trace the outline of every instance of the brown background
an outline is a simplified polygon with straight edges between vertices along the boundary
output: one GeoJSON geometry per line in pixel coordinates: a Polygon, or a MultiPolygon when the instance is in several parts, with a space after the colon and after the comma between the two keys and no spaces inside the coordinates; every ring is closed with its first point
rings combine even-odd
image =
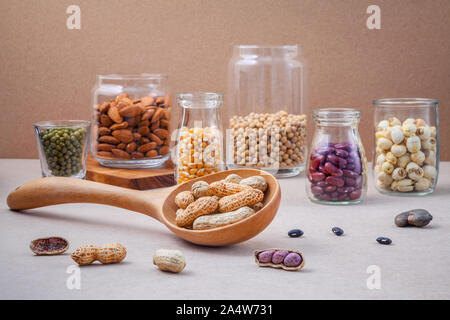
{"type": "Polygon", "coordinates": [[[372,99],[386,97],[424,97],[440,99],[441,160],[450,160],[450,108],[450,45],[450,0],[304,0],[98,0],[92,1],[62,0],[0,0],[0,56],[1,124],[0,158],[36,158],[37,154],[32,126],[35,121],[55,119],[88,119],[90,115],[91,90],[97,74],[146,72],[168,74],[173,93],[183,91],[209,91],[226,92],[227,64],[234,44],[301,44],[309,67],[309,100],[305,111],[310,117],[312,108],[323,106],[357,106],[364,112],[360,130],[368,155],[372,150],[372,99]],[[366,8],[374,3],[381,7],[381,30],[367,30],[366,25],[366,8]],[[81,30],[66,29],[66,8],[73,3],[81,6],[81,30]]]}

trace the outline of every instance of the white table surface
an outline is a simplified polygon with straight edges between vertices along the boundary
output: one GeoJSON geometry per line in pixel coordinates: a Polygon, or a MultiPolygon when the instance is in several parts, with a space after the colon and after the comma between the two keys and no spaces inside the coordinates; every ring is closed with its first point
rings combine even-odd
{"type": "Polygon", "coordinates": [[[306,196],[304,176],[280,180],[282,191],[282,201],[277,215],[269,227],[256,237],[244,243],[224,248],[202,247],[190,244],[178,238],[163,225],[147,216],[117,208],[92,204],[67,204],[31,210],[21,213],[8,210],[6,200],[8,193],[23,183],[40,176],[39,160],[1,159],[0,164],[0,299],[404,299],[450,299],[450,163],[441,163],[440,177],[436,191],[425,197],[394,197],[381,195],[375,189],[371,180],[366,198],[362,204],[351,206],[326,206],[311,203],[306,196]],[[81,289],[68,289],[66,283],[68,278],[67,267],[75,265],[69,254],[78,247],[89,243],[100,245],[110,242],[120,242],[128,249],[128,255],[122,263],[113,265],[94,264],[80,269],[81,289]],[[257,267],[253,259],[253,250],[272,247],[299,249],[305,254],[305,268],[298,272],[289,272],[278,269],[257,267]],[[159,271],[152,263],[153,253],[160,248],[174,248],[182,250],[188,263],[183,273],[173,274],[159,271]],[[70,248],[66,254],[58,256],[34,256],[28,246],[32,239],[53,235],[62,236],[70,241],[70,248]],[[396,214],[412,208],[424,208],[430,211],[434,218],[431,224],[424,228],[397,228],[392,221],[396,214]],[[367,267],[379,266],[381,289],[367,289],[367,267]],[[289,238],[286,233],[292,228],[300,228],[305,232],[301,238],[289,238]],[[375,241],[378,236],[388,236],[394,241],[391,246],[382,246],[375,241]],[[339,238],[330,231],[334,225],[344,229],[345,235],[339,238]]]}

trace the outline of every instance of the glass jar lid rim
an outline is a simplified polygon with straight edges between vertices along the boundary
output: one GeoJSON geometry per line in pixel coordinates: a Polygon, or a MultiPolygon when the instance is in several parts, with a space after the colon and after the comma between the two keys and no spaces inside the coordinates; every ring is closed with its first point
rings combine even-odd
{"type": "Polygon", "coordinates": [[[75,127],[79,126],[86,127],[90,126],[90,121],[86,120],[49,120],[45,121],[40,121],[34,124],[35,127],[75,127]]]}
{"type": "Polygon", "coordinates": [[[373,101],[373,104],[378,106],[379,105],[406,105],[413,106],[424,105],[424,104],[428,105],[439,104],[440,101],[436,99],[420,98],[380,98],[382,99],[377,99],[373,101]]]}
{"type": "Polygon", "coordinates": [[[224,96],[222,93],[206,92],[193,92],[191,93],[182,93],[176,94],[176,96],[177,100],[194,101],[213,101],[217,100],[219,101],[223,101],[224,96]]]}
{"type": "Polygon", "coordinates": [[[313,118],[325,120],[325,119],[336,120],[344,120],[359,119],[361,115],[361,113],[359,110],[351,108],[322,108],[320,109],[314,109],[313,112],[313,118]]]}
{"type": "Polygon", "coordinates": [[[142,80],[163,79],[167,79],[168,75],[167,74],[149,73],[142,73],[138,74],[115,74],[101,75],[97,75],[98,80],[99,79],[108,80],[142,80]]]}

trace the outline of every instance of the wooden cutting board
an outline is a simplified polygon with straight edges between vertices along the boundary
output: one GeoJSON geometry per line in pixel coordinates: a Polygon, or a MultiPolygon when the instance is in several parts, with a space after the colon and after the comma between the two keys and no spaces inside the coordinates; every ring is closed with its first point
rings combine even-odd
{"type": "Polygon", "coordinates": [[[147,169],[129,169],[109,168],[101,166],[97,161],[90,156],[88,156],[87,165],[86,179],[107,184],[138,190],[144,190],[170,186],[175,185],[174,172],[174,167],[172,161],[168,160],[162,167],[147,169]]]}

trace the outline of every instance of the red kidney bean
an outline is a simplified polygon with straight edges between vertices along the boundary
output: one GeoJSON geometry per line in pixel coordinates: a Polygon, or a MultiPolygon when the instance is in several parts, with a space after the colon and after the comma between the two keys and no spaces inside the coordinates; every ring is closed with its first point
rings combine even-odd
{"type": "Polygon", "coordinates": [[[340,187],[344,186],[345,183],[343,179],[339,177],[331,176],[329,176],[325,179],[326,183],[327,183],[331,185],[336,185],[334,186],[340,187]]]}
{"type": "Polygon", "coordinates": [[[335,152],[336,156],[343,158],[347,158],[349,155],[349,154],[346,150],[340,149],[336,149],[335,152]]]}
{"type": "Polygon", "coordinates": [[[344,194],[340,194],[338,197],[338,201],[342,201],[346,200],[348,196],[347,193],[342,193],[344,194]]]}
{"type": "Polygon", "coordinates": [[[355,178],[359,176],[358,174],[350,170],[346,169],[343,170],[343,175],[348,177],[355,178]]]}
{"type": "Polygon", "coordinates": [[[346,186],[347,187],[341,187],[336,190],[340,193],[349,193],[353,191],[354,191],[355,188],[354,187],[350,187],[346,186]]]}
{"type": "Polygon", "coordinates": [[[325,179],[325,174],[321,172],[316,172],[311,174],[311,179],[314,181],[319,181],[325,179]]]}
{"type": "Polygon", "coordinates": [[[339,143],[335,144],[335,148],[338,149],[344,149],[349,152],[351,152],[355,148],[354,144],[347,142],[341,142],[343,143],[339,143]]]}
{"type": "Polygon", "coordinates": [[[321,195],[320,194],[320,199],[326,201],[331,201],[332,199],[330,195],[325,193],[321,195]]]}
{"type": "Polygon", "coordinates": [[[327,161],[328,161],[337,166],[340,168],[344,168],[347,164],[347,161],[344,159],[332,154],[329,154],[327,157],[327,161]]]}
{"type": "Polygon", "coordinates": [[[325,157],[321,156],[319,157],[315,157],[311,162],[311,168],[315,170],[319,170],[318,169],[321,163],[324,158],[325,157]]]}
{"type": "Polygon", "coordinates": [[[323,181],[318,181],[316,184],[316,186],[321,187],[327,187],[327,183],[326,182],[322,180],[323,181]]]}
{"type": "Polygon", "coordinates": [[[343,175],[343,171],[340,169],[336,167],[336,166],[329,162],[327,162],[324,167],[326,172],[331,175],[340,177],[341,176],[343,175]]]}
{"type": "Polygon", "coordinates": [[[311,181],[311,193],[318,199],[325,201],[342,201],[355,200],[360,198],[362,193],[362,164],[357,144],[349,142],[343,142],[341,143],[325,143],[313,151],[310,156],[310,163],[308,179],[311,181]]]}
{"type": "Polygon", "coordinates": [[[324,190],[323,192],[323,189],[317,186],[312,186],[311,188],[311,192],[315,195],[319,195],[323,194],[324,190]]]}
{"type": "Polygon", "coordinates": [[[355,168],[355,164],[354,163],[352,164],[347,164],[345,168],[349,170],[354,170],[355,168]]]}
{"type": "Polygon", "coordinates": [[[352,178],[346,177],[344,177],[345,185],[348,186],[354,186],[356,184],[356,180],[352,178]]]}
{"type": "Polygon", "coordinates": [[[322,147],[317,149],[316,148],[315,152],[320,155],[326,155],[331,153],[334,152],[334,148],[332,147],[322,147]]]}
{"type": "Polygon", "coordinates": [[[355,200],[360,198],[362,192],[359,188],[359,190],[356,190],[350,193],[349,192],[349,196],[350,200],[355,200]]]}

